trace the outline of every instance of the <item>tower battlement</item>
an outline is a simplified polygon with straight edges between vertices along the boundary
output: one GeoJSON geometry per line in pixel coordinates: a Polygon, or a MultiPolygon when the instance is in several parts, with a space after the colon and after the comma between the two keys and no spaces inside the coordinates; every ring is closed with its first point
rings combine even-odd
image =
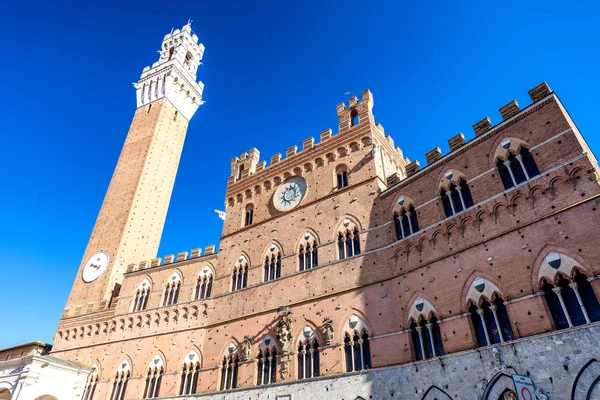
{"type": "MultiPolygon", "coordinates": [[[[522,111],[517,101],[513,99],[505,105],[499,108],[499,112],[503,120],[494,126],[489,116],[484,117],[484,118],[472,125],[474,134],[474,139],[483,135],[514,117],[522,111]]],[[[425,154],[427,166],[434,164],[443,157],[461,149],[467,142],[463,133],[461,132],[447,140],[450,152],[444,155],[440,147],[435,147],[425,154]]],[[[552,93],[552,91],[546,82],[543,82],[528,91],[529,96],[532,102],[532,105],[552,93]]],[[[407,168],[407,176],[411,176],[420,170],[420,162],[416,160],[409,164],[407,168]]]]}
{"type": "Polygon", "coordinates": [[[200,81],[196,82],[196,76],[197,70],[201,63],[205,48],[203,44],[198,42],[198,37],[191,31],[191,27],[188,23],[181,30],[177,29],[164,36],[159,53],[159,60],[152,64],[152,67],[148,66],[144,68],[140,80],[135,84],[138,109],[162,98],[167,98],[187,120],[191,119],[198,107],[204,103],[202,99],[204,84],[200,81]]]}
{"type": "MultiPolygon", "coordinates": [[[[331,127],[318,133],[318,143],[313,136],[302,141],[301,147],[294,145],[288,148],[282,153],[278,153],[270,157],[269,162],[260,159],[260,151],[256,148],[252,148],[249,153],[244,152],[238,157],[234,157],[231,162],[231,173],[228,182],[228,188],[252,175],[262,172],[276,165],[281,166],[296,155],[305,153],[310,150],[319,149],[321,145],[330,139],[355,127],[361,127],[374,126],[373,132],[378,132],[380,136],[374,145],[372,139],[368,146],[377,147],[378,144],[386,149],[390,158],[394,158],[397,163],[402,164],[407,163],[400,148],[394,145],[394,140],[390,135],[386,135],[383,126],[375,121],[372,111],[374,104],[372,93],[368,89],[362,92],[360,101],[355,95],[348,100],[348,105],[341,103],[336,106],[336,111],[339,119],[338,130],[335,136],[331,127]]],[[[295,161],[290,161],[291,166],[295,161]]]]}

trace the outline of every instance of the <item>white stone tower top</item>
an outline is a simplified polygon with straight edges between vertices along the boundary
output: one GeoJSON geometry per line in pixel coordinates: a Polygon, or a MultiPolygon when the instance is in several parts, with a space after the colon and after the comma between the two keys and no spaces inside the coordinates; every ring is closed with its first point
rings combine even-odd
{"type": "Polygon", "coordinates": [[[164,37],[161,48],[159,60],[150,67],[145,67],[138,83],[134,84],[136,88],[137,106],[139,108],[159,99],[167,98],[187,120],[191,119],[198,107],[203,104],[202,97],[204,85],[201,81],[196,82],[196,74],[204,53],[204,45],[198,42],[198,37],[191,31],[191,23],[187,23],[181,30],[175,29],[164,37]]]}

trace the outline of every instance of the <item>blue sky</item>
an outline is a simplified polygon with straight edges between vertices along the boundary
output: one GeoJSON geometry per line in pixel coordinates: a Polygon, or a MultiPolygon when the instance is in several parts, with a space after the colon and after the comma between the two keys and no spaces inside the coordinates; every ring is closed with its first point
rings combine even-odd
{"type": "Polygon", "coordinates": [[[600,151],[600,137],[595,127],[598,104],[600,45],[599,5],[559,1],[523,2],[278,1],[70,2],[14,1],[4,4],[0,19],[3,48],[1,61],[0,134],[2,153],[0,212],[0,313],[3,321],[0,337],[0,347],[36,339],[51,341],[135,110],[134,83],[144,67],[156,61],[163,34],[193,18],[194,29],[206,47],[204,62],[197,75],[205,84],[205,104],[191,121],[159,252],[159,256],[218,243],[222,226],[213,209],[222,209],[230,159],[253,146],[259,148],[263,160],[328,128],[337,128],[336,104],[347,99],[344,92],[371,89],[375,99],[374,115],[410,159],[425,160],[424,153],[437,146],[448,152],[447,139],[459,132],[473,138],[471,125],[488,114],[494,123],[501,121],[497,109],[515,97],[523,107],[530,103],[526,91],[545,80],[558,93],[593,149],[600,151]]]}

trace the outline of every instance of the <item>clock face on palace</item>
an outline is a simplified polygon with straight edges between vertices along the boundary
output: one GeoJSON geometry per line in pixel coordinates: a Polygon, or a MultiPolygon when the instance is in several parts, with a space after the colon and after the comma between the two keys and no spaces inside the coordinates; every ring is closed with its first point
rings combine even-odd
{"type": "Polygon", "coordinates": [[[273,202],[276,209],[283,212],[291,210],[298,205],[306,194],[307,186],[306,181],[301,177],[293,177],[280,185],[277,189],[274,195],[273,202]]]}
{"type": "Polygon", "coordinates": [[[109,261],[109,257],[107,253],[102,251],[91,256],[85,265],[82,274],[82,279],[87,283],[91,282],[97,279],[107,268],[109,261]]]}

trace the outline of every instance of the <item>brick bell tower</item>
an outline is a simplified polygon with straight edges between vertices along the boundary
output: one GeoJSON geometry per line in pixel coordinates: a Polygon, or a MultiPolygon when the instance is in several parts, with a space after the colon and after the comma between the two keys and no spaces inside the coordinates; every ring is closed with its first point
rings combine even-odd
{"type": "Polygon", "coordinates": [[[137,108],[120,156],[68,299],[63,318],[81,315],[109,308],[111,298],[119,290],[127,265],[138,260],[155,258],[157,252],[176,175],[189,121],[202,103],[203,82],[196,82],[196,73],[203,56],[204,48],[188,22],[181,30],[177,29],[166,35],[163,40],[158,61],[143,70],[141,77],[136,84],[137,108]]]}

